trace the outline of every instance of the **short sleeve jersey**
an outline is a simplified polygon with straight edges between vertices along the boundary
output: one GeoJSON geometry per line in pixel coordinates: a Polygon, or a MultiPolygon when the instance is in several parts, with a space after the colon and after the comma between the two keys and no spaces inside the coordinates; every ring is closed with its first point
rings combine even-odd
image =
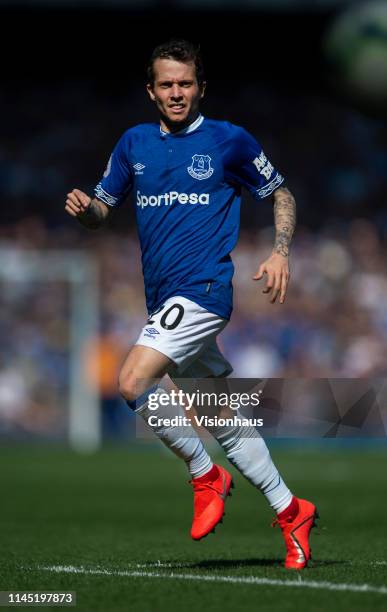
{"type": "Polygon", "coordinates": [[[230,317],[232,309],[232,278],[234,270],[230,254],[236,244],[239,232],[241,188],[245,187],[257,200],[261,200],[273,192],[284,180],[266,157],[259,143],[244,129],[230,123],[207,119],[200,115],[188,128],[173,134],[163,132],[158,124],[144,124],[128,129],[115,146],[102,179],[95,189],[96,198],[113,207],[119,206],[130,192],[134,192],[137,224],[142,254],[142,261],[147,308],[150,315],[167,299],[179,295],[194,301],[208,310],[226,319],[230,317]]]}

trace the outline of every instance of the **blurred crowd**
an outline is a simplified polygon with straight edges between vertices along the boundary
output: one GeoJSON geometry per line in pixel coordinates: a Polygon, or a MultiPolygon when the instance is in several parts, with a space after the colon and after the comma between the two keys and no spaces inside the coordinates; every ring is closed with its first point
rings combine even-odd
{"type": "MultiPolygon", "coordinates": [[[[255,378],[276,377],[384,377],[387,373],[387,287],[386,244],[380,240],[376,226],[363,219],[353,219],[345,236],[336,232],[331,235],[317,234],[302,226],[298,230],[292,254],[289,293],[284,305],[270,304],[267,296],[262,293],[263,283],[251,280],[259,264],[271,252],[273,237],[272,228],[251,231],[243,230],[233,257],[235,264],[234,294],[235,307],[230,323],[219,338],[220,346],[234,367],[234,376],[255,378]]],[[[60,415],[68,400],[69,352],[69,288],[64,281],[44,283],[26,279],[22,281],[1,280],[0,427],[21,421],[24,429],[43,432],[63,425],[60,415]]],[[[100,292],[100,332],[85,348],[85,375],[91,384],[97,384],[106,410],[107,426],[119,432],[120,423],[116,413],[123,412],[117,394],[117,374],[125,354],[145,322],[145,308],[138,242],[134,233],[119,233],[107,229],[96,232],[68,228],[52,232],[39,218],[28,218],[7,229],[7,238],[2,237],[0,246],[16,249],[20,258],[28,258],[30,249],[44,250],[48,260],[52,249],[83,250],[93,256],[98,264],[100,292]]]]}
{"type": "MultiPolygon", "coordinates": [[[[387,128],[384,123],[317,97],[281,96],[246,85],[226,100],[215,86],[203,114],[241,123],[259,138],[297,198],[299,222],[292,251],[290,288],[285,305],[271,304],[262,292],[263,284],[251,280],[259,264],[271,251],[274,234],[271,201],[257,203],[246,195],[243,207],[240,241],[234,253],[234,314],[219,342],[238,377],[378,377],[387,375],[387,214],[385,181],[387,128]]],[[[0,190],[4,204],[0,229],[0,248],[11,249],[17,257],[28,258],[31,248],[49,255],[53,249],[86,251],[98,263],[100,294],[100,334],[85,347],[85,377],[99,388],[108,418],[108,427],[119,429],[119,420],[113,421],[122,408],[116,392],[117,371],[127,350],[135,340],[146,318],[138,241],[134,229],[134,217],[131,205],[123,206],[105,229],[95,232],[83,229],[63,212],[65,193],[75,186],[90,192],[99,178],[115,141],[127,126],[153,118],[152,109],[145,107],[143,90],[98,93],[90,86],[79,84],[48,89],[31,87],[21,100],[16,91],[2,92],[0,101],[4,116],[12,112],[18,116],[17,127],[6,121],[3,127],[4,137],[0,146],[0,190]]],[[[19,426],[23,432],[62,433],[68,392],[69,362],[69,286],[63,281],[44,283],[26,278],[22,283],[0,277],[0,434],[19,426]]]]}
{"type": "MultiPolygon", "coordinates": [[[[309,227],[317,229],[335,222],[348,223],[355,217],[367,217],[377,224],[380,231],[387,232],[387,210],[385,204],[387,153],[387,121],[365,116],[353,108],[321,95],[285,90],[274,91],[252,83],[229,82],[233,95],[227,95],[226,83],[209,82],[202,109],[205,116],[233,122],[246,128],[259,140],[268,156],[283,174],[297,199],[300,221],[309,227]]],[[[131,84],[129,75],[128,82],[111,83],[102,88],[99,82],[63,81],[20,89],[15,85],[0,92],[0,108],[4,116],[14,118],[3,123],[0,145],[0,191],[4,204],[1,214],[1,223],[12,223],[31,213],[44,217],[45,222],[52,226],[64,223],[62,205],[64,194],[75,186],[90,192],[101,177],[113,147],[124,130],[138,123],[157,120],[157,116],[142,83],[131,84]]],[[[246,207],[241,223],[247,227],[267,225],[271,220],[269,207],[255,206],[246,207]]],[[[122,224],[122,215],[117,222],[117,228],[122,224]]]]}

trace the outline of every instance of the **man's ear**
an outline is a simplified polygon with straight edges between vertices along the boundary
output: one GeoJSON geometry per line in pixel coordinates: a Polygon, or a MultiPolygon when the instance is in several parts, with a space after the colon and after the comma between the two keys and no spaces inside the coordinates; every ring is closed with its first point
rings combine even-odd
{"type": "Polygon", "coordinates": [[[146,86],[147,91],[152,101],[154,101],[156,100],[155,96],[153,92],[153,88],[151,84],[149,82],[146,86]]]}
{"type": "Polygon", "coordinates": [[[201,85],[201,93],[200,97],[203,98],[204,96],[207,83],[204,80],[203,83],[201,85]]]}

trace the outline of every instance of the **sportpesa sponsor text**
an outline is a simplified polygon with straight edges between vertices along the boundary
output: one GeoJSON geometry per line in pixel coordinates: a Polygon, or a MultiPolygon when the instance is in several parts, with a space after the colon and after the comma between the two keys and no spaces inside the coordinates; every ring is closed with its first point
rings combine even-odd
{"type": "Polygon", "coordinates": [[[136,194],[137,200],[137,206],[143,208],[151,205],[152,207],[164,205],[166,206],[171,205],[175,202],[181,204],[194,204],[209,205],[209,193],[203,193],[199,194],[195,193],[181,193],[174,191],[162,194],[145,196],[138,190],[136,194]]]}

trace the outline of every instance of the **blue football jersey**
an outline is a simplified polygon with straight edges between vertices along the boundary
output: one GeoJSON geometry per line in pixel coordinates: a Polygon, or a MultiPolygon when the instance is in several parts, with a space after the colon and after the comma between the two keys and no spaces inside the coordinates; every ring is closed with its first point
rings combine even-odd
{"type": "Polygon", "coordinates": [[[239,232],[241,187],[246,187],[258,201],[271,194],[284,180],[266,157],[259,143],[245,130],[228,122],[207,119],[200,115],[188,128],[173,134],[163,132],[158,124],[143,124],[127,129],[114,149],[102,179],[95,189],[95,196],[111,207],[119,206],[130,192],[134,192],[134,200],[141,251],[147,307],[150,315],[168,298],[177,295],[186,297],[221,317],[229,318],[232,310],[232,278],[234,270],[230,254],[236,244],[239,232]]]}

